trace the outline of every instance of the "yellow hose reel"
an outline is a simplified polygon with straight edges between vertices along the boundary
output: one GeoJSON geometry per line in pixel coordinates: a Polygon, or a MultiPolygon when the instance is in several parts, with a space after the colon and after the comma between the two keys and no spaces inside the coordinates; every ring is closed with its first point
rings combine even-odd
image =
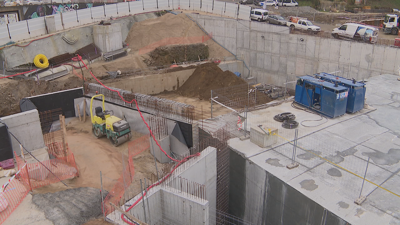
{"type": "Polygon", "coordinates": [[[39,54],[35,56],[34,61],[35,66],[39,68],[47,68],[49,66],[49,62],[47,58],[44,54],[39,54]]]}

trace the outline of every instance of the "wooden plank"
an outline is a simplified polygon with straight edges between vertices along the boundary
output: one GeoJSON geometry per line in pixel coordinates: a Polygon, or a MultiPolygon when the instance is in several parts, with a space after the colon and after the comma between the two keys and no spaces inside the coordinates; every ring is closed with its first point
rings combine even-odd
{"type": "Polygon", "coordinates": [[[83,113],[83,122],[86,122],[86,99],[84,98],[83,113]]]}
{"type": "Polygon", "coordinates": [[[81,115],[80,111],[79,104],[76,105],[77,109],[78,115],[80,121],[82,121],[81,115]]]}

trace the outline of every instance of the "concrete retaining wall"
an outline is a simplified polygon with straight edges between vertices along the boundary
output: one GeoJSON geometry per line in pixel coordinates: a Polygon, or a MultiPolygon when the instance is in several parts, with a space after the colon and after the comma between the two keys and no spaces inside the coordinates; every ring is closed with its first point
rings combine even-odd
{"type": "MultiPolygon", "coordinates": [[[[38,111],[36,109],[28,111],[0,118],[1,121],[5,123],[8,127],[9,131],[16,136],[16,137],[28,151],[31,151],[45,147],[39,116],[38,111]]],[[[13,150],[17,155],[21,155],[20,146],[16,139],[10,135],[13,150]]]]}
{"type": "MultiPolygon", "coordinates": [[[[249,21],[243,21],[203,15],[191,15],[191,17],[195,20],[221,44],[246,62],[251,71],[250,75],[256,78],[257,82],[268,83],[279,85],[283,85],[286,81],[294,81],[298,75],[313,74],[319,72],[329,72],[340,71],[338,75],[359,80],[370,77],[386,73],[391,74],[398,74],[400,55],[400,49],[385,46],[340,40],[316,37],[308,35],[290,34],[288,27],[284,27],[249,21]]],[[[290,86],[294,87],[293,82],[290,86]]]]}
{"type": "Polygon", "coordinates": [[[176,90],[186,82],[186,81],[193,73],[195,69],[189,69],[168,73],[156,74],[137,77],[132,77],[128,79],[124,79],[119,81],[114,81],[111,83],[106,82],[105,84],[108,84],[113,87],[118,88],[136,93],[147,94],[145,95],[157,94],[166,91],[172,91],[176,90]]]}
{"type": "MultiPolygon", "coordinates": [[[[35,41],[26,47],[23,48],[15,46],[4,48],[0,53],[0,61],[6,61],[6,68],[12,68],[24,64],[33,63],[34,57],[38,54],[44,54],[48,58],[67,53],[72,53],[81,48],[94,42],[93,33],[93,25],[89,25],[89,26],[77,28],[69,31],[58,33],[50,37],[35,41]],[[78,38],[78,40],[75,44],[71,45],[65,42],[62,38],[62,36],[68,32],[68,36],[71,36],[78,38]]],[[[147,13],[145,14],[131,16],[112,21],[112,23],[119,23],[121,27],[122,40],[125,40],[128,34],[130,29],[135,22],[139,22],[151,18],[156,18],[155,13],[147,13]]]]}
{"type": "Polygon", "coordinates": [[[253,224],[343,224],[348,224],[343,220],[323,207],[296,190],[292,187],[255,164],[250,162],[234,151],[230,151],[230,186],[229,213],[253,224]]]}
{"type": "Polygon", "coordinates": [[[149,224],[196,224],[200,225],[209,224],[208,211],[208,202],[203,200],[198,199],[185,193],[180,193],[174,189],[166,187],[162,188],[157,188],[153,191],[149,192],[148,197],[145,201],[146,213],[146,218],[144,217],[143,204],[141,201],[134,207],[130,211],[131,214],[140,220],[148,223],[149,224]]]}

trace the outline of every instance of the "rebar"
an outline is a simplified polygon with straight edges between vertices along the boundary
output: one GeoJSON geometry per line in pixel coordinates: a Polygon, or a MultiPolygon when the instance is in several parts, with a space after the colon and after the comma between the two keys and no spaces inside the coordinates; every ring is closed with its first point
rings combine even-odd
{"type": "MultiPolygon", "coordinates": [[[[195,108],[194,106],[181,103],[170,100],[142,94],[138,93],[133,93],[120,89],[115,88],[113,89],[118,90],[125,100],[129,102],[135,99],[140,107],[140,110],[154,115],[158,115],[166,118],[192,124],[195,114],[195,108]]],[[[137,110],[135,102],[130,103],[126,103],[119,97],[117,93],[112,91],[108,90],[102,86],[97,84],[90,83],[88,86],[89,91],[88,96],[92,96],[96,94],[103,94],[106,101],[110,102],[137,110]]]]}

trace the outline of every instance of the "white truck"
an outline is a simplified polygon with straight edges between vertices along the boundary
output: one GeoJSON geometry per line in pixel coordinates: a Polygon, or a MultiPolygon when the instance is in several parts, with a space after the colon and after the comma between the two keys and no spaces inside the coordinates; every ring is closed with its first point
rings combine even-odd
{"type": "Polygon", "coordinates": [[[387,14],[385,17],[383,25],[383,29],[384,33],[388,33],[390,34],[397,35],[399,31],[400,25],[399,16],[395,14],[387,14]]]}
{"type": "Polygon", "coordinates": [[[318,26],[313,25],[312,23],[305,18],[294,17],[290,17],[289,20],[289,22],[287,22],[287,26],[290,27],[291,30],[296,30],[294,29],[306,31],[310,33],[314,33],[315,34],[321,31],[321,28],[318,26]]]}

